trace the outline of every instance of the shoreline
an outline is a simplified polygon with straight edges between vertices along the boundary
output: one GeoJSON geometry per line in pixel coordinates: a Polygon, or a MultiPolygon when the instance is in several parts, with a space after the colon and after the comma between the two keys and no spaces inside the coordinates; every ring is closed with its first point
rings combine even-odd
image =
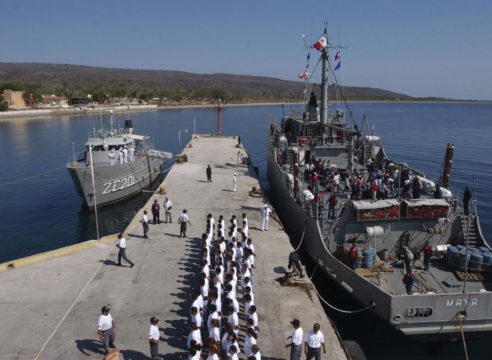
{"type": "MultiPolygon", "coordinates": [[[[127,106],[107,106],[103,108],[87,108],[83,109],[79,108],[65,109],[61,108],[53,109],[33,109],[13,111],[0,112],[0,122],[27,119],[41,119],[53,116],[72,116],[97,115],[101,111],[105,113],[111,110],[117,113],[122,113],[126,112],[130,113],[137,112],[153,111],[172,110],[189,109],[216,108],[217,104],[188,104],[184,105],[133,105],[128,108],[127,106]]],[[[407,101],[387,100],[348,100],[347,103],[386,103],[423,104],[428,103],[433,104],[437,103],[442,104],[458,104],[462,103],[481,104],[491,104],[492,101],[482,100],[430,101],[411,100],[407,101]]],[[[289,105],[298,105],[304,102],[251,102],[249,103],[227,103],[222,105],[222,108],[233,107],[272,106],[289,105]]]]}

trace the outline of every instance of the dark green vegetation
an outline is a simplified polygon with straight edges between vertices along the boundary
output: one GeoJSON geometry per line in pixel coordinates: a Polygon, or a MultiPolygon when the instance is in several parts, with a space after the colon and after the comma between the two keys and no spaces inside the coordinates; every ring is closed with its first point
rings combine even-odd
{"type": "MultiPolygon", "coordinates": [[[[40,100],[40,94],[54,94],[59,96],[74,97],[92,95],[95,101],[102,102],[115,97],[130,97],[146,100],[154,98],[172,101],[214,99],[220,98],[230,102],[281,101],[298,101],[303,99],[303,81],[288,81],[275,78],[226,74],[196,74],[176,71],[158,70],[117,69],[59,64],[21,63],[0,63],[0,93],[6,88],[26,91],[25,98],[27,104],[33,104],[40,100]]],[[[347,100],[414,100],[409,96],[375,88],[344,86],[342,91],[347,100]]],[[[330,86],[330,97],[334,97],[334,88],[330,86]]],[[[319,93],[319,85],[314,90],[319,93]]]]}

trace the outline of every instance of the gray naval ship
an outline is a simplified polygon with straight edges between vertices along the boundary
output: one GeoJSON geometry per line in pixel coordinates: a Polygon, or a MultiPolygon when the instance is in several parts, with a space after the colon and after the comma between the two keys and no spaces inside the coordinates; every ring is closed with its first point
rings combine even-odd
{"type": "Polygon", "coordinates": [[[147,188],[158,179],[162,172],[164,161],[173,158],[171,153],[156,150],[151,148],[150,137],[134,134],[132,120],[125,120],[125,126],[123,130],[113,129],[113,115],[111,111],[110,128],[94,129],[90,132],[84,153],[79,159],[75,154],[66,166],[80,195],[85,206],[91,210],[117,203],[135,195],[147,188]]]}
{"type": "Polygon", "coordinates": [[[448,144],[440,181],[434,183],[421,172],[404,163],[393,161],[385,154],[381,139],[373,134],[364,134],[354,123],[352,115],[346,119],[344,110],[329,111],[327,85],[329,68],[334,75],[332,62],[328,55],[328,45],[321,50],[322,71],[321,102],[319,108],[314,93],[303,111],[285,111],[280,124],[270,124],[268,143],[268,177],[273,205],[290,234],[294,246],[303,248],[314,263],[314,271],[322,271],[361,304],[361,309],[372,311],[390,325],[406,335],[428,341],[444,341],[480,335],[492,330],[492,252],[482,232],[475,199],[469,203],[449,190],[449,180],[454,146],[448,144]],[[333,213],[329,215],[330,199],[335,192],[337,199],[333,213]]]}

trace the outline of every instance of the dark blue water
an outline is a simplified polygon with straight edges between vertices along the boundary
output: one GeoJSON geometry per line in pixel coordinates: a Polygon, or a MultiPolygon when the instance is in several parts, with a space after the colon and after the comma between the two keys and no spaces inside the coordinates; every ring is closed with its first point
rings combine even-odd
{"type": "MultiPolygon", "coordinates": [[[[77,152],[81,150],[94,123],[98,128],[100,121],[99,116],[80,116],[76,117],[54,117],[50,119],[18,119],[0,123],[0,152],[2,156],[0,176],[0,262],[96,238],[95,217],[82,208],[80,199],[64,166],[71,157],[73,141],[77,152]]],[[[465,185],[469,185],[477,199],[482,226],[486,237],[492,238],[492,195],[490,188],[492,177],[492,149],[489,138],[492,134],[492,103],[355,103],[350,105],[355,113],[355,119],[360,128],[363,113],[367,115],[370,126],[375,125],[376,134],[381,136],[387,154],[395,160],[407,162],[410,166],[421,169],[430,177],[438,177],[446,143],[454,143],[456,147],[452,173],[451,189],[462,192],[465,185]]],[[[354,339],[361,343],[369,359],[464,359],[462,344],[427,345],[402,336],[389,328],[370,314],[347,316],[327,311],[337,324],[343,337],[354,339]]],[[[187,143],[193,131],[193,118],[196,117],[196,133],[215,133],[217,126],[216,109],[184,109],[130,114],[136,133],[151,134],[158,149],[175,152],[179,149],[177,133],[181,132],[181,148],[187,143]]],[[[265,181],[267,127],[271,120],[281,118],[281,106],[227,107],[222,111],[222,134],[227,135],[240,135],[255,165],[259,167],[261,180],[265,181]]],[[[146,200],[146,196],[141,196],[123,204],[100,212],[100,235],[110,234],[123,230],[146,200]]],[[[324,295],[341,307],[359,307],[321,276],[313,280],[324,289],[324,295]]],[[[468,344],[472,359],[489,359],[488,350],[484,342],[472,342],[468,344]]],[[[126,115],[116,116],[122,126],[126,115]]]]}

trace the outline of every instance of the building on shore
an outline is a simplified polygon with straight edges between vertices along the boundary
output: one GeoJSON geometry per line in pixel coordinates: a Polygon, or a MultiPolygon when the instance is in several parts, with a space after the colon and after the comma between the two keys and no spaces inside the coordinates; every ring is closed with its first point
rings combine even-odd
{"type": "Polygon", "coordinates": [[[22,109],[26,108],[26,104],[23,97],[24,93],[23,91],[16,91],[5,89],[3,92],[3,96],[4,100],[8,103],[9,108],[15,110],[22,109]]]}
{"type": "Polygon", "coordinates": [[[43,104],[46,105],[53,107],[62,107],[67,108],[68,106],[68,99],[65,97],[53,95],[42,95],[43,100],[43,104]]]}

